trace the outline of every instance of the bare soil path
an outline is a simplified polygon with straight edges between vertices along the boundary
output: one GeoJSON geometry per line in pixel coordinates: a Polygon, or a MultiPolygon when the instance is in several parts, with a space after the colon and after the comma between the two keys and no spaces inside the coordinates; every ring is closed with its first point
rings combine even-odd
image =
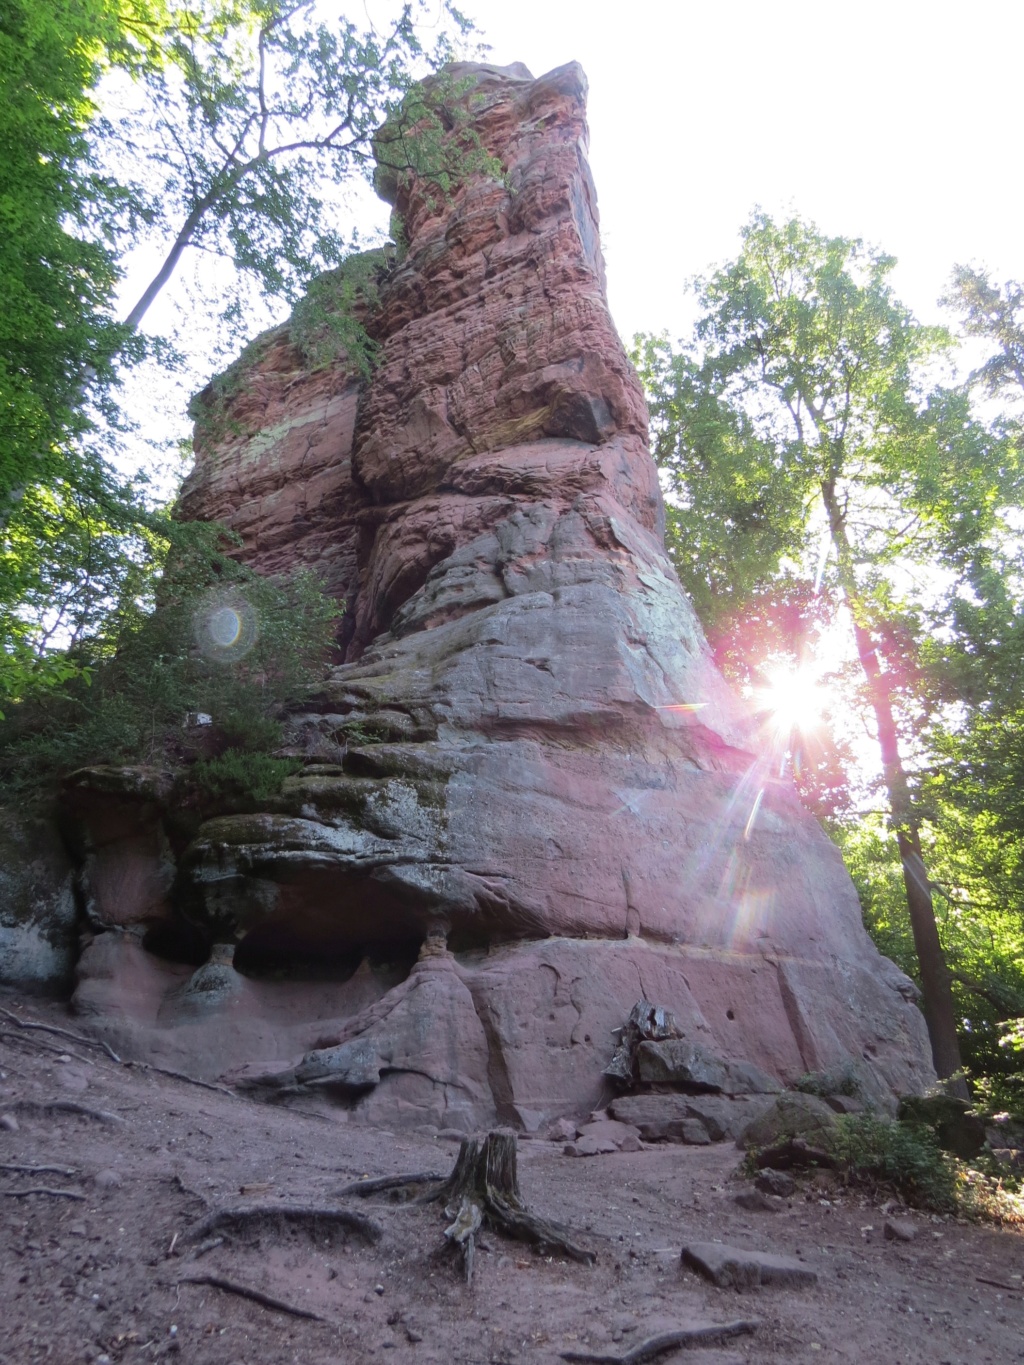
{"type": "MultiPolygon", "coordinates": [[[[323,1365],[371,1360],[447,1365],[556,1365],[564,1351],[623,1355],[647,1338],[687,1326],[757,1318],[758,1331],[718,1345],[683,1347],[659,1359],[706,1365],[788,1362],[882,1362],[886,1365],[1003,1365],[1024,1360],[1024,1236],[911,1213],[913,1242],[885,1241],[883,1208],[864,1198],[810,1182],[772,1213],[748,1212],[736,1205],[738,1152],[732,1147],[649,1146],[640,1151],[572,1160],[557,1142],[520,1141],[519,1182],[531,1208],[573,1228],[598,1257],[593,1268],[548,1256],[484,1230],[471,1286],[464,1284],[458,1259],[445,1249],[438,1206],[339,1197],[342,1187],[363,1176],[451,1170],[458,1145],[428,1134],[393,1134],[270,1106],[130,1067],[59,1035],[0,1026],[0,1362],[4,1365],[136,1364],[174,1357],[195,1365],[323,1365]],[[717,1289],[679,1265],[684,1242],[717,1240],[797,1257],[819,1272],[813,1288],[717,1289]],[[270,1219],[195,1240],[189,1231],[220,1208],[257,1205],[349,1208],[380,1227],[375,1241],[342,1224],[270,1219]]],[[[0,1002],[25,1017],[80,1031],[62,1008],[5,996],[0,1002]]]]}

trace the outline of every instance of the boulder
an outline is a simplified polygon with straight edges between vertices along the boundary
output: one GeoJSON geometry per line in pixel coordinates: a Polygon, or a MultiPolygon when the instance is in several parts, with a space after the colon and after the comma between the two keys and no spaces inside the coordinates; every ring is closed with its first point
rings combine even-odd
{"type": "Polygon", "coordinates": [[[701,1144],[736,1137],[764,1107],[763,1103],[729,1099],[719,1096],[688,1096],[665,1094],[646,1094],[616,1098],[611,1107],[616,1119],[635,1126],[646,1141],[677,1141],[701,1144]]]}
{"type": "Polygon", "coordinates": [[[682,1264],[721,1288],[748,1289],[769,1285],[784,1287],[806,1287],[817,1283],[818,1276],[815,1270],[795,1258],[717,1243],[691,1243],[683,1248],[681,1255],[682,1264]]]}
{"type": "Polygon", "coordinates": [[[744,1127],[737,1140],[737,1145],[746,1148],[768,1148],[795,1138],[801,1139],[813,1147],[820,1147],[827,1142],[836,1125],[836,1114],[821,1098],[797,1092],[791,1092],[780,1096],[765,1110],[744,1127]]]}
{"type": "Polygon", "coordinates": [[[788,1172],[767,1167],[761,1170],[755,1178],[754,1184],[756,1189],[763,1193],[785,1198],[791,1197],[796,1191],[796,1181],[788,1172]]]}
{"type": "Polygon", "coordinates": [[[639,1146],[640,1132],[635,1126],[612,1119],[607,1119],[582,1125],[579,1129],[579,1140],[589,1139],[603,1143],[610,1142],[615,1150],[638,1150],[639,1146]]]}
{"type": "Polygon", "coordinates": [[[662,1042],[643,1041],[637,1047],[637,1068],[640,1081],[671,1085],[697,1092],[721,1092],[725,1087],[726,1067],[700,1046],[681,1039],[662,1042]]]}
{"type": "Polygon", "coordinates": [[[746,1212],[777,1212],[780,1205],[774,1202],[758,1189],[739,1192],[735,1197],[735,1203],[746,1212]]]}
{"type": "Polygon", "coordinates": [[[778,1080],[748,1061],[727,1062],[715,1057],[699,1045],[680,1038],[663,1041],[642,1041],[637,1044],[635,1069],[639,1081],[652,1084],[668,1085],[695,1093],[708,1092],[722,1092],[731,1096],[750,1094],[777,1094],[784,1088],[778,1080]]]}

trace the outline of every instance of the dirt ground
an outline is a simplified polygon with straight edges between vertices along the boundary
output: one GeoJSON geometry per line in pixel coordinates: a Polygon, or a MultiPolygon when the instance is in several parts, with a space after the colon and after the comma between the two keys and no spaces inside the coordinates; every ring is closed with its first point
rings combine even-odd
{"type": "MultiPolygon", "coordinates": [[[[757,1319],[755,1332],[707,1347],[686,1347],[659,1358],[703,1365],[821,1361],[967,1365],[1024,1361],[1024,1236],[914,1213],[915,1240],[895,1243],[882,1237],[886,1211],[875,1202],[811,1182],[773,1212],[745,1212],[734,1200],[743,1189],[735,1147],[651,1145],[638,1152],[571,1159],[557,1142],[520,1140],[520,1183],[530,1208],[571,1226],[598,1257],[592,1268],[550,1257],[486,1231],[470,1287],[444,1246],[440,1208],[338,1197],[351,1179],[413,1171],[450,1171],[458,1144],[429,1134],[395,1134],[267,1105],[116,1063],[101,1052],[46,1032],[21,1030],[0,1015],[0,1362],[4,1365],[145,1362],[172,1356],[196,1365],[312,1365],[369,1360],[451,1365],[555,1364],[564,1350],[620,1356],[655,1334],[691,1325],[757,1319]],[[295,1229],[230,1235],[200,1256],[188,1233],[204,1216],[224,1206],[278,1202],[351,1207],[373,1218],[383,1233],[374,1245],[349,1232],[295,1229]],[[799,1257],[819,1273],[812,1289],[717,1290],[680,1266],[680,1247],[696,1240],[724,1242],[799,1257]],[[188,1277],[219,1277],[325,1319],[301,1319],[188,1277]]],[[[61,1008],[4,995],[0,1004],[23,1018],[82,1030],[61,1008]]]]}

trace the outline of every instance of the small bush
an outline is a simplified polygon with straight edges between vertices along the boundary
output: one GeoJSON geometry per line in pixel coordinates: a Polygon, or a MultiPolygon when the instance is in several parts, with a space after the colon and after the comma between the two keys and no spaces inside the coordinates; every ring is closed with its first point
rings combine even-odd
{"type": "Polygon", "coordinates": [[[220,756],[197,761],[190,770],[189,777],[205,796],[218,804],[257,803],[267,800],[279,794],[285,778],[302,768],[301,760],[275,758],[264,753],[235,749],[230,749],[220,756]]]}
{"type": "MultiPolygon", "coordinates": [[[[208,713],[230,751],[270,752],[281,744],[280,710],[323,676],[329,660],[339,608],[309,572],[274,579],[262,577],[230,557],[232,539],[221,527],[200,525],[170,527],[167,558],[155,588],[155,609],[129,602],[113,621],[110,634],[92,640],[80,671],[59,685],[27,693],[0,723],[0,774],[8,791],[32,796],[50,791],[62,775],[78,767],[96,764],[144,763],[175,766],[189,757],[182,750],[183,725],[190,714],[208,713]]],[[[234,775],[250,789],[264,790],[272,775],[232,759],[234,775]]],[[[208,774],[211,783],[227,777],[215,770],[208,774]]]]}
{"type": "Polygon", "coordinates": [[[840,1116],[829,1142],[831,1153],[838,1162],[841,1173],[850,1183],[889,1187],[909,1205],[937,1212],[953,1212],[957,1209],[960,1172],[958,1162],[940,1149],[934,1134],[927,1128],[866,1114],[840,1116]]]}

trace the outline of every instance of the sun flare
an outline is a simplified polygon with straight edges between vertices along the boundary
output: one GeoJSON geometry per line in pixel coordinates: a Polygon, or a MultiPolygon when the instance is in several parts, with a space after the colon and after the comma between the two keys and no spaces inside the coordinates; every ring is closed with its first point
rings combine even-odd
{"type": "Polygon", "coordinates": [[[758,691],[757,698],[759,708],[768,715],[773,726],[782,734],[798,731],[806,733],[821,726],[829,701],[829,695],[816,672],[806,667],[792,669],[778,669],[767,673],[767,685],[758,691]]]}

